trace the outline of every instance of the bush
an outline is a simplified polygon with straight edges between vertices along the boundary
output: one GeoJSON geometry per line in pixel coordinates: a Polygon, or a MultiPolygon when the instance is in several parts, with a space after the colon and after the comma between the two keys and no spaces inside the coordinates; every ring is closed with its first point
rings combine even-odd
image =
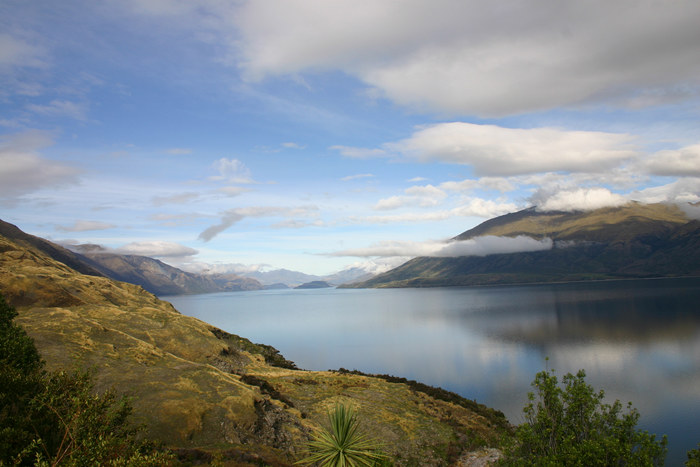
{"type": "Polygon", "coordinates": [[[700,467],[700,442],[698,448],[688,451],[687,454],[688,459],[685,463],[685,467],[700,467]]]}
{"type": "Polygon", "coordinates": [[[652,434],[635,428],[640,415],[629,403],[624,414],[620,401],[615,401],[612,405],[603,403],[604,391],[597,392],[585,382],[585,372],[581,369],[575,376],[569,373],[562,378],[563,387],[559,386],[554,372],[543,371],[537,374],[532,384],[537,394],[528,393],[529,404],[524,408],[526,421],[516,429],[515,443],[508,449],[502,465],[523,466],[527,465],[552,466],[623,466],[627,465],[652,466],[663,465],[667,449],[667,439],[665,435],[659,440],[652,434]]]}
{"type": "Polygon", "coordinates": [[[362,466],[371,467],[383,465],[388,465],[386,456],[381,453],[379,444],[374,442],[358,431],[359,425],[356,415],[351,408],[346,408],[343,404],[338,404],[333,411],[329,413],[330,430],[323,429],[316,432],[308,445],[310,455],[297,463],[311,465],[312,464],[331,467],[362,466]]]}
{"type": "Polygon", "coordinates": [[[91,466],[98,465],[124,466],[163,465],[172,459],[168,454],[157,451],[151,444],[137,439],[138,429],[129,422],[131,407],[127,398],[116,396],[112,391],[97,395],[90,375],[82,371],[49,373],[43,370],[43,363],[31,338],[13,321],[18,313],[0,296],[0,428],[0,465],[41,465],[91,466]]]}

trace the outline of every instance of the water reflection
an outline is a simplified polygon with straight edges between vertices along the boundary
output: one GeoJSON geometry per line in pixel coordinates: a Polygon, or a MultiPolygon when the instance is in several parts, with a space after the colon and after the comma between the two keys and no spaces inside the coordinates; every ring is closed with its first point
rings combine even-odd
{"type": "Polygon", "coordinates": [[[448,389],[502,410],[514,423],[520,422],[527,391],[536,372],[548,365],[560,374],[585,368],[591,385],[605,389],[609,398],[633,402],[642,414],[641,424],[653,432],[668,433],[671,441],[668,465],[681,464],[686,449],[694,448],[700,437],[700,338],[700,279],[681,279],[506,287],[430,289],[273,291],[179,297],[168,297],[179,310],[255,341],[273,345],[302,368],[323,370],[342,367],[374,373],[390,373],[448,389]]]}

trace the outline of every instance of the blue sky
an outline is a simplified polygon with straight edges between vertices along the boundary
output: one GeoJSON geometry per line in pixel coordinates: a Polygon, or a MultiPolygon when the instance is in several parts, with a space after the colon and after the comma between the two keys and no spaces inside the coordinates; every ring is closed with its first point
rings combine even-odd
{"type": "Polygon", "coordinates": [[[355,264],[391,265],[420,254],[440,254],[443,241],[492,217],[535,205],[543,209],[587,209],[632,201],[698,203],[700,195],[700,3],[693,1],[562,1],[528,0],[493,2],[462,0],[405,1],[285,0],[252,1],[188,0],[25,1],[1,0],[0,17],[0,218],[36,235],[67,243],[97,243],[116,251],[149,255],[190,270],[245,270],[284,268],[325,275],[355,264]]]}

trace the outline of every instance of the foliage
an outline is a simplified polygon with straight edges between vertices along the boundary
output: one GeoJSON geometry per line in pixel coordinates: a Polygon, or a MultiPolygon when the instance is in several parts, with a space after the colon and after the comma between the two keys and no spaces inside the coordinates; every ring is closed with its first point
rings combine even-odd
{"type": "Polygon", "coordinates": [[[698,448],[688,451],[687,454],[688,459],[685,463],[685,467],[700,467],[700,442],[698,448]]]}
{"type": "Polygon", "coordinates": [[[298,463],[305,464],[318,464],[322,466],[336,467],[373,466],[386,465],[386,456],[381,453],[379,444],[358,431],[359,423],[353,409],[339,403],[333,411],[329,413],[330,430],[323,429],[316,432],[308,445],[310,455],[298,463]]]}
{"type": "Polygon", "coordinates": [[[435,399],[440,400],[458,405],[470,410],[482,416],[490,423],[503,430],[509,430],[510,426],[505,416],[501,411],[488,407],[473,400],[467,399],[453,392],[437,387],[432,386],[402,377],[398,377],[386,374],[372,374],[366,373],[356,370],[349,370],[341,367],[336,371],[341,374],[349,374],[379,378],[391,383],[405,384],[413,390],[427,395],[435,399]]]}
{"type": "Polygon", "coordinates": [[[30,408],[32,401],[42,390],[42,374],[41,369],[43,364],[31,338],[18,326],[13,321],[17,314],[16,310],[6,303],[5,299],[0,294],[0,466],[4,463],[11,463],[15,453],[22,451],[34,438],[34,431],[30,414],[30,408]]]}
{"type": "Polygon", "coordinates": [[[166,465],[171,457],[137,438],[139,430],[130,423],[131,407],[127,398],[117,396],[110,391],[97,395],[90,374],[83,372],[46,372],[32,339],[13,321],[18,313],[0,296],[0,427],[0,465],[11,464],[47,466],[51,465],[82,466],[107,465],[117,466],[166,465]]]}
{"type": "Polygon", "coordinates": [[[615,401],[612,405],[603,403],[604,391],[597,392],[585,382],[585,372],[581,369],[575,376],[569,373],[562,378],[563,387],[559,386],[554,372],[543,371],[537,374],[532,384],[538,394],[528,393],[529,403],[524,409],[526,422],[516,429],[516,441],[508,451],[501,465],[582,466],[622,466],[627,465],[654,466],[663,465],[666,452],[667,439],[665,435],[659,442],[653,434],[635,429],[640,414],[628,403],[627,412],[623,414],[621,402],[615,401]]]}

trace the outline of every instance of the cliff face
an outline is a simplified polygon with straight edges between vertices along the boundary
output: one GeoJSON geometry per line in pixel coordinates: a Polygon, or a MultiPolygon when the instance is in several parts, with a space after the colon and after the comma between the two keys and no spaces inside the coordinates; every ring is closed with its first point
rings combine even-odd
{"type": "Polygon", "coordinates": [[[493,446],[508,423],[494,411],[460,399],[463,403],[435,398],[409,385],[364,375],[298,370],[271,347],[254,343],[177,312],[168,302],[162,301],[138,286],[78,272],[26,242],[21,243],[0,235],[0,292],[20,311],[17,321],[33,337],[49,369],[81,367],[92,368],[99,389],[112,387],[132,395],[136,420],[145,423],[148,436],[176,448],[221,450],[240,465],[264,463],[271,465],[289,465],[298,458],[311,430],[325,424],[327,411],[340,401],[355,405],[368,432],[383,441],[398,465],[445,465],[483,440],[493,446]]]}

